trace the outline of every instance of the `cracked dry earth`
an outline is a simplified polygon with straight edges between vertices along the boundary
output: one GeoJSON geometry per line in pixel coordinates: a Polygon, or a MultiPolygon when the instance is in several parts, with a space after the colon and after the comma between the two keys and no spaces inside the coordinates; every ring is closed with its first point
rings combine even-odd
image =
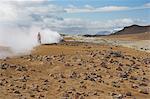
{"type": "Polygon", "coordinates": [[[11,58],[1,59],[0,62],[0,99],[150,99],[150,53],[143,52],[123,47],[115,46],[111,46],[88,43],[70,42],[64,42],[59,44],[53,45],[42,45],[36,48],[32,52],[30,55],[20,56],[11,58]]]}

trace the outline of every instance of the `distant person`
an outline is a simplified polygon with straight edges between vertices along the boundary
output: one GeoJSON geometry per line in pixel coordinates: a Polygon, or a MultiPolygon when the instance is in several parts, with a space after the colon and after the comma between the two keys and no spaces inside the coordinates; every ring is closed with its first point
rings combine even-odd
{"type": "Polygon", "coordinates": [[[37,39],[38,39],[38,43],[41,44],[41,36],[40,32],[38,32],[37,39]]]}

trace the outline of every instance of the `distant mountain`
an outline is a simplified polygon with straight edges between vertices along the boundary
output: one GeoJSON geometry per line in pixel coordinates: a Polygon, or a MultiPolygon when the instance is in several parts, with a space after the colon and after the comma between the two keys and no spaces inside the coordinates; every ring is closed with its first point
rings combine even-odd
{"type": "Polygon", "coordinates": [[[90,34],[86,34],[81,36],[88,37],[95,37],[106,36],[104,35],[100,35],[94,34],[96,35],[90,34]]]}
{"type": "Polygon", "coordinates": [[[95,34],[86,34],[82,36],[86,37],[97,37],[109,35],[111,32],[112,31],[100,31],[95,34]]]}
{"type": "Polygon", "coordinates": [[[132,25],[131,26],[125,27],[123,29],[112,34],[110,35],[116,35],[129,34],[137,34],[141,33],[150,32],[150,25],[146,26],[132,25]]]}
{"type": "Polygon", "coordinates": [[[94,35],[107,35],[111,33],[111,31],[99,31],[99,32],[94,35]]]}

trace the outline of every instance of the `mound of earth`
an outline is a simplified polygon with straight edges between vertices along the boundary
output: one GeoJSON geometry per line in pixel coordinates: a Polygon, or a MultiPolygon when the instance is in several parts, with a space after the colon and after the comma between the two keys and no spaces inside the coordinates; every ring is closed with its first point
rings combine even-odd
{"type": "Polygon", "coordinates": [[[136,34],[148,32],[150,33],[150,25],[146,26],[132,25],[133,26],[123,27],[125,28],[121,30],[110,35],[117,35],[130,34],[136,34]]]}

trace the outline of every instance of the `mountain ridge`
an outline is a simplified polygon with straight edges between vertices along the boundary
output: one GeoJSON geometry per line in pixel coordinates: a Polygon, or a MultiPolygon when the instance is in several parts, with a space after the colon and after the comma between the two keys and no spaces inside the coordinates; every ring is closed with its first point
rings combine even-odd
{"type": "Polygon", "coordinates": [[[117,35],[130,34],[136,34],[143,33],[150,32],[150,25],[144,26],[136,25],[133,25],[125,27],[123,29],[112,34],[109,35],[117,35]]]}

